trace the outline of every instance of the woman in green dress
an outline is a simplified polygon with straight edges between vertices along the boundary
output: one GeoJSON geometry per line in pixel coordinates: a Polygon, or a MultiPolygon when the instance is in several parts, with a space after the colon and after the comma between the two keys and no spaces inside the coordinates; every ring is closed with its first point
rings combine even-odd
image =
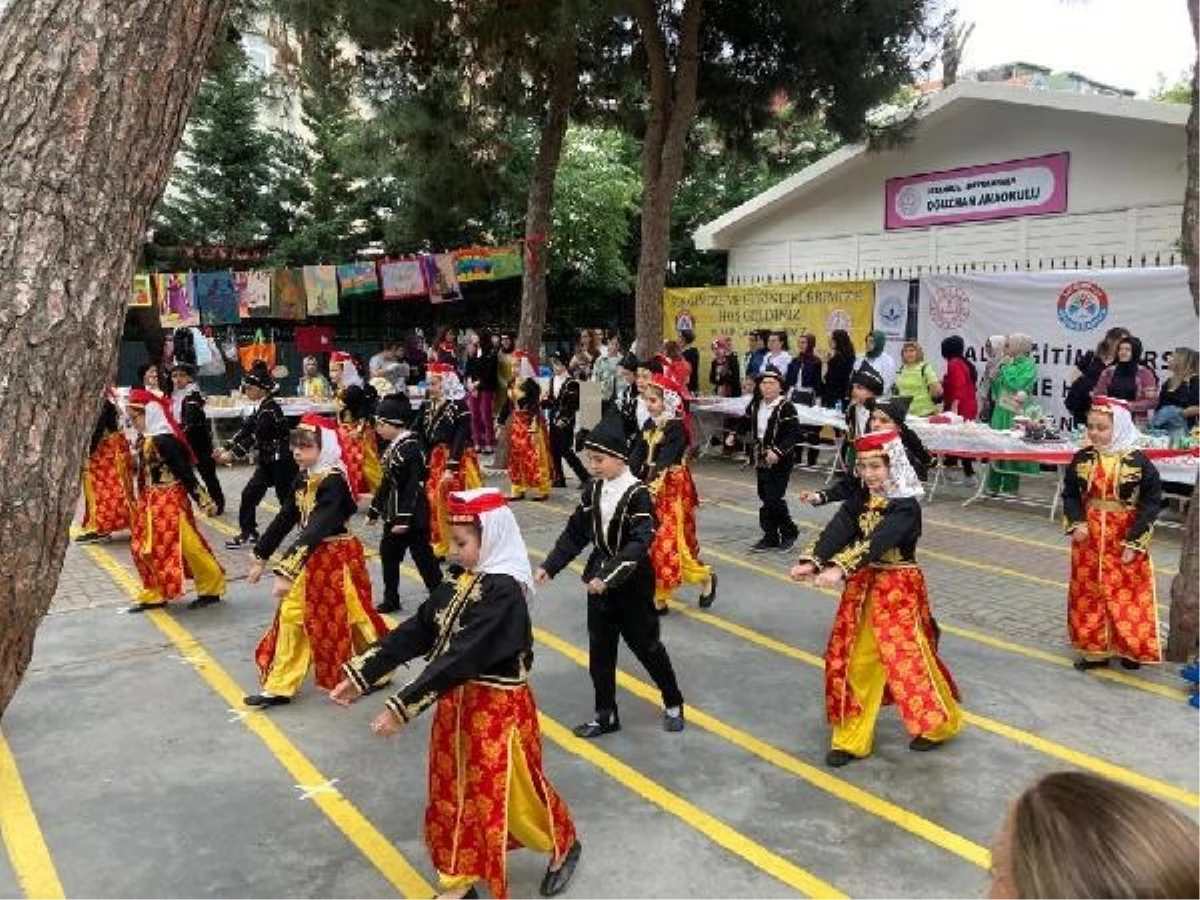
{"type": "MultiPolygon", "coordinates": [[[[993,403],[990,425],[994,430],[1008,430],[1012,428],[1015,416],[1020,413],[1026,398],[1032,394],[1038,376],[1036,364],[1031,355],[1033,340],[1029,335],[1017,333],[1009,336],[1006,345],[1006,359],[1001,365],[991,384],[991,396],[993,403]]],[[[1036,473],[1040,470],[1036,463],[1004,462],[992,465],[987,484],[987,491],[1016,494],[1019,483],[1018,472],[1036,473]]]]}

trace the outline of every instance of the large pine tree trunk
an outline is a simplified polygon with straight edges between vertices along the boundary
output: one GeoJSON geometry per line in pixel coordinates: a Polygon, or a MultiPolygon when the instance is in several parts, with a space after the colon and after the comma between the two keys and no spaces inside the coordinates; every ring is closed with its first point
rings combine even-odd
{"type": "Polygon", "coordinates": [[[549,92],[528,199],[525,226],[526,253],[517,346],[539,357],[547,313],[547,244],[552,221],[554,187],[568,125],[571,105],[575,98],[578,76],[578,50],[573,27],[567,26],[547,77],[549,92]]]}
{"type": "MultiPolygon", "coordinates": [[[[1170,628],[1166,651],[1167,659],[1176,662],[1184,662],[1200,648],[1200,568],[1198,564],[1198,533],[1197,513],[1200,506],[1200,479],[1191,495],[1184,532],[1178,573],[1172,581],[1169,617],[1170,628]]],[[[1200,215],[1200,161],[1196,158],[1200,148],[1200,68],[1193,66],[1191,108],[1186,128],[1187,142],[1187,175],[1181,227],[1181,245],[1194,307],[1200,315],[1200,279],[1198,275],[1198,219],[1200,215]]],[[[1187,0],[1194,40],[1200,48],[1200,0],[1187,0]]]]}
{"type": "Polygon", "coordinates": [[[670,241],[670,217],[672,204],[683,172],[687,137],[695,115],[699,62],[699,36],[702,0],[685,0],[680,17],[678,47],[674,55],[675,68],[672,76],[668,42],[663,35],[655,0],[636,0],[634,10],[647,60],[649,80],[648,116],[642,158],[641,244],[638,265],[635,307],[638,355],[645,358],[657,352],[662,341],[662,310],[670,241]]]}
{"type": "Polygon", "coordinates": [[[5,286],[0,312],[0,423],[0,701],[1,716],[30,661],[35,631],[52,598],[62,566],[86,448],[107,377],[112,372],[135,259],[151,208],[161,193],[227,0],[131,0],[118,4],[96,0],[14,0],[0,17],[0,282],[5,286]]]}

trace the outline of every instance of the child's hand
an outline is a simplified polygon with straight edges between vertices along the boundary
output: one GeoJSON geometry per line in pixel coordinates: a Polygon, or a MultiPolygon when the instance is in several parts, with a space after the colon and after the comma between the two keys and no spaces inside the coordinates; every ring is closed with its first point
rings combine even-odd
{"type": "Polygon", "coordinates": [[[819,493],[811,491],[801,491],[798,496],[799,502],[809,505],[818,505],[819,499],[819,493]]]}
{"type": "Polygon", "coordinates": [[[276,574],[272,591],[273,598],[277,601],[282,601],[292,589],[294,583],[292,579],[276,574]]]}
{"type": "Polygon", "coordinates": [[[588,594],[597,595],[604,593],[608,586],[601,580],[597,578],[592,578],[586,585],[588,594]]]}
{"type": "Polygon", "coordinates": [[[1086,542],[1089,536],[1089,530],[1086,524],[1082,525],[1078,525],[1072,529],[1071,536],[1072,541],[1078,543],[1086,542]]]}
{"type": "Polygon", "coordinates": [[[382,737],[389,737],[398,734],[403,724],[391,710],[385,710],[374,718],[371,723],[371,730],[376,734],[382,737]]]}
{"type": "Polygon", "coordinates": [[[247,574],[246,578],[247,584],[256,584],[260,581],[265,569],[265,561],[256,558],[252,564],[247,574]]]}
{"type": "Polygon", "coordinates": [[[1130,564],[1138,558],[1138,551],[1131,548],[1125,548],[1122,554],[1121,558],[1122,564],[1130,564]]]}
{"type": "Polygon", "coordinates": [[[341,706],[347,707],[363,695],[355,683],[348,679],[343,679],[335,688],[330,691],[328,696],[332,702],[341,706]]]}
{"type": "Polygon", "coordinates": [[[780,460],[780,456],[773,450],[768,450],[765,456],[765,458],[769,465],[773,466],[778,464],[780,460]]]}
{"type": "Polygon", "coordinates": [[[831,588],[835,587],[841,583],[843,576],[842,570],[836,566],[831,566],[821,571],[814,580],[815,585],[819,587],[826,587],[831,588]]]}
{"type": "Polygon", "coordinates": [[[542,586],[548,583],[552,578],[544,568],[538,567],[535,572],[535,584],[538,586],[542,586]]]}
{"type": "Polygon", "coordinates": [[[391,533],[399,535],[400,534],[404,534],[408,532],[410,526],[402,525],[396,525],[391,528],[391,533]]]}
{"type": "Polygon", "coordinates": [[[789,571],[789,577],[794,581],[799,582],[816,574],[817,569],[814,563],[810,562],[801,562],[794,566],[789,571]]]}

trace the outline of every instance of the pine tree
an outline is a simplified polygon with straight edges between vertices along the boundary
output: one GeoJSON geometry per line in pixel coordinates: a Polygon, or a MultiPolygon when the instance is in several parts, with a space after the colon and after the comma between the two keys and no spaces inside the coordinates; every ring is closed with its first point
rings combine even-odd
{"type": "Polygon", "coordinates": [[[258,112],[263,93],[262,79],[251,69],[245,52],[234,42],[223,47],[196,96],[181,152],[177,157],[170,181],[154,217],[157,243],[241,247],[260,246],[267,241],[267,207],[271,200],[272,162],[275,139],[258,123],[258,112]]]}

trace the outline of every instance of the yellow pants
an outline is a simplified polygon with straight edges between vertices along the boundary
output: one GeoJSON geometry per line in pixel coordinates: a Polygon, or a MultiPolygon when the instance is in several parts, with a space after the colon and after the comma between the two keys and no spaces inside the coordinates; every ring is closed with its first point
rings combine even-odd
{"type": "MultiPolygon", "coordinates": [[[[276,696],[292,696],[298,691],[306,676],[312,661],[312,649],[304,627],[305,597],[307,573],[302,573],[280,605],[275,651],[270,673],[263,687],[263,692],[276,696]]],[[[377,640],[373,625],[362,610],[349,570],[343,570],[343,580],[354,653],[361,652],[377,640]]]]}
{"type": "MultiPolygon", "coordinates": [[[[887,680],[887,673],[879,654],[877,642],[870,624],[870,603],[861,612],[858,632],[849,662],[847,675],[850,687],[862,710],[859,716],[844,719],[841,723],[833,725],[832,748],[845,751],[857,757],[867,757],[871,751],[876,720],[881,707],[887,680]]],[[[938,696],[948,713],[948,718],[942,725],[922,736],[932,741],[941,742],[953,737],[961,729],[961,712],[939,668],[923,633],[918,628],[917,637],[927,669],[930,674],[938,696]]]]}
{"type": "MultiPolygon", "coordinates": [[[[214,555],[201,541],[190,521],[185,517],[181,516],[179,525],[181,552],[187,567],[191,574],[197,594],[221,596],[225,593],[226,587],[225,575],[214,555]]],[[[157,588],[143,588],[138,594],[137,603],[158,603],[163,601],[162,591],[157,588]]]]}
{"type": "MultiPolygon", "coordinates": [[[[698,584],[707,587],[712,574],[711,566],[700,563],[692,553],[685,536],[684,523],[684,512],[682,504],[675,504],[676,532],[681,584],[698,584]]],[[[673,588],[655,588],[655,603],[658,608],[665,608],[673,597],[673,588]]]]}
{"type": "MultiPolygon", "coordinates": [[[[521,746],[514,730],[510,735],[509,741],[510,761],[507,821],[509,834],[517,839],[527,849],[548,853],[553,851],[554,843],[549,810],[538,795],[521,746]]],[[[467,887],[476,882],[475,875],[454,876],[439,872],[439,880],[443,891],[449,892],[467,887]]]]}

